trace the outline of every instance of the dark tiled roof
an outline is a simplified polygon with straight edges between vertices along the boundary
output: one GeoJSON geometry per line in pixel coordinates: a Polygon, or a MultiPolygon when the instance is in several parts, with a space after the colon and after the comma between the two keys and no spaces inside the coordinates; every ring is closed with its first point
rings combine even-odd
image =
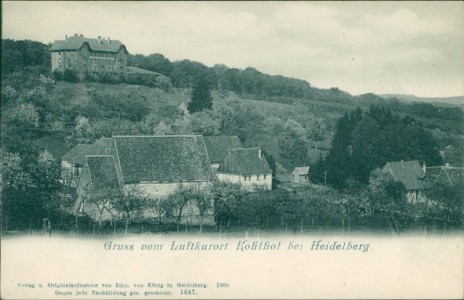
{"type": "Polygon", "coordinates": [[[77,144],[76,146],[71,149],[65,154],[62,156],[62,160],[68,161],[91,146],[90,144],[77,144]]]}
{"type": "Polygon", "coordinates": [[[78,35],[68,37],[66,40],[58,40],[53,43],[50,49],[52,51],[78,50],[82,47],[84,43],[88,44],[91,50],[101,52],[111,52],[115,53],[119,51],[120,47],[126,47],[121,42],[117,40],[97,39],[86,38],[78,35]]]}
{"type": "Polygon", "coordinates": [[[205,145],[202,136],[191,136],[113,136],[114,140],[117,157],[124,183],[134,183],[143,181],[166,182],[195,181],[211,181],[214,176],[211,169],[205,145]]]}
{"type": "Polygon", "coordinates": [[[79,164],[83,165],[85,161],[85,157],[89,155],[105,155],[110,153],[107,153],[106,149],[111,148],[112,144],[112,138],[100,138],[100,139],[96,141],[91,145],[71,158],[69,159],[70,163],[75,164],[79,164]]]}
{"type": "Polygon", "coordinates": [[[309,167],[307,166],[305,167],[295,167],[292,173],[295,172],[296,174],[303,175],[308,175],[309,171],[309,167]]]}
{"type": "Polygon", "coordinates": [[[116,168],[114,158],[112,155],[105,155],[101,156],[86,156],[86,162],[91,182],[93,189],[97,190],[114,191],[119,191],[120,188],[119,183],[117,176],[116,168]]]}
{"type": "Polygon", "coordinates": [[[241,144],[238,136],[204,136],[204,141],[208,152],[209,158],[211,163],[220,163],[229,149],[233,149],[241,147],[241,144]]]}
{"type": "Polygon", "coordinates": [[[261,148],[240,148],[236,149],[230,149],[225,156],[220,165],[218,169],[219,173],[241,174],[245,175],[260,174],[267,174],[272,172],[267,161],[262,154],[262,152],[260,157],[261,148]]]}
{"type": "Polygon", "coordinates": [[[402,182],[405,186],[407,190],[419,190],[424,189],[424,185],[423,181],[425,174],[420,164],[417,160],[412,161],[387,162],[385,169],[386,168],[391,171],[396,180],[402,182]]]}

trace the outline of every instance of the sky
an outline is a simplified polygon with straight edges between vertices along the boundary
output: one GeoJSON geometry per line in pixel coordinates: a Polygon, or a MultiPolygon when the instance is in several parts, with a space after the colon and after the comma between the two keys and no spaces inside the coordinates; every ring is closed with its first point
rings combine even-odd
{"type": "Polygon", "coordinates": [[[2,1],[2,37],[18,40],[26,39],[49,43],[77,33],[93,38],[100,36],[119,40],[124,43],[131,54],[145,54],[160,53],[172,61],[186,59],[197,61],[209,66],[224,64],[229,67],[240,68],[253,67],[264,73],[291,77],[307,80],[313,87],[324,88],[337,87],[354,95],[372,92],[379,94],[407,94],[425,97],[464,96],[464,2],[213,2],[104,2],[100,1],[64,2],[14,2],[2,1]]]}

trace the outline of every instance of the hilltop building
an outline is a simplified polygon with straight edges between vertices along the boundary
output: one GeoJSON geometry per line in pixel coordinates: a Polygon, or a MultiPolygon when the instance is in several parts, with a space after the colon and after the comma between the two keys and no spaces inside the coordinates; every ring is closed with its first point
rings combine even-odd
{"type": "Polygon", "coordinates": [[[64,40],[58,40],[53,43],[50,49],[51,53],[51,72],[58,71],[63,72],[68,69],[76,72],[81,77],[87,74],[93,75],[104,74],[115,76],[126,72],[127,56],[128,52],[124,44],[117,40],[106,39],[99,36],[97,39],[87,38],[82,35],[74,34],[74,36],[66,36],[64,40]]]}

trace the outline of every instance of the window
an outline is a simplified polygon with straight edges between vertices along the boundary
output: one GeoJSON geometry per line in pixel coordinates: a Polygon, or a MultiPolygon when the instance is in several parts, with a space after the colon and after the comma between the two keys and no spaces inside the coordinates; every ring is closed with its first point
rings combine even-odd
{"type": "Polygon", "coordinates": [[[260,180],[260,175],[257,175],[257,180],[260,180]]]}
{"type": "Polygon", "coordinates": [[[264,174],[264,181],[266,179],[267,175],[268,174],[264,174]]]}

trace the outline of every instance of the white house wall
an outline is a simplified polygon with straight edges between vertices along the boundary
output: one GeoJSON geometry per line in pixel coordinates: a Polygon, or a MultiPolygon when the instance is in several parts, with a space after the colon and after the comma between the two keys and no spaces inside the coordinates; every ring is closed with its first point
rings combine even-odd
{"type": "Polygon", "coordinates": [[[246,176],[246,179],[244,175],[233,174],[217,173],[218,180],[222,182],[229,183],[238,184],[242,185],[245,189],[250,190],[259,189],[272,190],[272,173],[265,174],[246,176]]]}

